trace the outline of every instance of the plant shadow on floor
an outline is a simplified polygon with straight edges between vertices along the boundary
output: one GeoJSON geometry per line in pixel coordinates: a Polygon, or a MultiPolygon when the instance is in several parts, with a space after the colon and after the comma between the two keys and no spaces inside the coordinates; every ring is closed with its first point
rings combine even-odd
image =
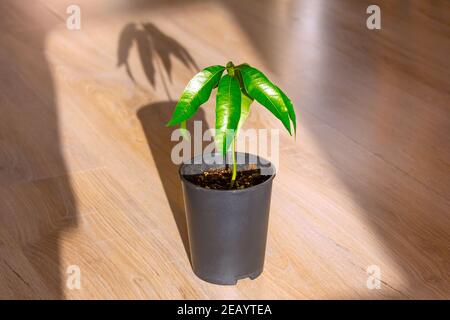
{"type": "MultiPolygon", "coordinates": [[[[178,174],[178,166],[171,160],[172,147],[179,142],[170,140],[174,128],[165,127],[170,118],[176,104],[171,98],[169,85],[172,81],[172,59],[177,59],[187,68],[191,69],[193,74],[199,69],[190,53],[178,41],[164,33],[153,24],[147,22],[139,24],[133,23],[128,24],[123,28],[119,37],[117,67],[124,67],[127,74],[133,82],[137,83],[133,75],[129,62],[129,55],[132,47],[136,46],[143,71],[148,82],[155,89],[158,78],[162,82],[168,100],[145,105],[138,110],[137,115],[145,134],[153,158],[157,167],[158,174],[163,186],[164,191],[175,221],[186,252],[190,260],[190,255],[188,235],[181,184],[178,174]]],[[[204,114],[202,109],[192,120],[200,120],[205,125],[204,114]]],[[[192,131],[192,127],[188,126],[188,130],[192,131]]]]}

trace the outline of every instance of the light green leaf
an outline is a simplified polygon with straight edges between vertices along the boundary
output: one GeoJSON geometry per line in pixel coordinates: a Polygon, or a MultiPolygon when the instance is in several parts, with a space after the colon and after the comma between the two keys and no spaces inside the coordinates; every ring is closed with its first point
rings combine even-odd
{"type": "Polygon", "coordinates": [[[237,128],[237,132],[239,132],[239,131],[245,122],[249,115],[250,111],[250,106],[253,101],[253,99],[247,95],[245,93],[241,92],[241,110],[239,122],[237,128]]]}
{"type": "Polygon", "coordinates": [[[219,83],[216,99],[216,132],[215,139],[217,147],[220,153],[225,155],[235,135],[241,114],[241,93],[238,80],[236,78],[229,75],[224,75],[219,83]]]}
{"type": "Polygon", "coordinates": [[[250,96],[274,114],[283,124],[291,135],[290,119],[288,109],[278,88],[260,71],[248,65],[239,65],[245,87],[250,96]]]}
{"type": "Polygon", "coordinates": [[[277,88],[282,97],[286,107],[287,107],[288,112],[290,120],[292,121],[294,128],[294,133],[296,133],[296,129],[297,125],[296,122],[296,118],[295,109],[292,102],[282,90],[278,87],[277,88]]]}
{"type": "Polygon", "coordinates": [[[225,67],[218,65],[211,66],[204,69],[195,75],[189,82],[182,94],[176,106],[171,119],[167,124],[167,126],[175,125],[187,120],[197,111],[200,105],[204,103],[209,99],[212,90],[218,83],[225,67]]]}

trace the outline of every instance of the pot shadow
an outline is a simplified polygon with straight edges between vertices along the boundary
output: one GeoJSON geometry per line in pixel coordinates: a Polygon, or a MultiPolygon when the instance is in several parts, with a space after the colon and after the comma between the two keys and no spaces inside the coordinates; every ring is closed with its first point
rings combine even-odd
{"type": "MultiPolygon", "coordinates": [[[[189,242],[181,182],[178,173],[178,166],[171,160],[171,153],[174,146],[180,142],[176,141],[171,141],[171,135],[174,129],[165,125],[173,112],[176,102],[172,101],[163,101],[143,106],[138,110],[137,115],[145,134],[148,145],[157,168],[159,179],[161,180],[166,198],[168,202],[185,250],[190,262],[190,255],[189,242]]],[[[193,121],[201,121],[203,126],[206,124],[204,111],[200,108],[187,124],[187,129],[193,137],[193,121]]],[[[204,130],[208,130],[207,126],[204,130]]]]}

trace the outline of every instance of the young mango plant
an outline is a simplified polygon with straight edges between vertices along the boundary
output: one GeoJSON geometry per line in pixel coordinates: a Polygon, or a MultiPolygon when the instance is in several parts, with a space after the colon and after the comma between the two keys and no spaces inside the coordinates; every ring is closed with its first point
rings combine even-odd
{"type": "Polygon", "coordinates": [[[283,91],[269,80],[262,72],[248,64],[241,64],[236,66],[230,61],[226,66],[216,65],[205,68],[194,76],[189,82],[178,101],[171,119],[167,124],[168,126],[179,125],[185,129],[186,121],[195,114],[199,107],[208,100],[214,88],[218,87],[216,98],[216,129],[215,140],[218,151],[225,156],[231,145],[232,159],[232,170],[231,187],[236,179],[236,162],[235,147],[237,133],[249,115],[251,103],[255,100],[265,107],[276,117],[280,120],[288,132],[292,135],[291,122],[296,133],[296,117],[294,107],[291,101],[283,91]],[[228,73],[223,75],[225,69],[228,73]]]}

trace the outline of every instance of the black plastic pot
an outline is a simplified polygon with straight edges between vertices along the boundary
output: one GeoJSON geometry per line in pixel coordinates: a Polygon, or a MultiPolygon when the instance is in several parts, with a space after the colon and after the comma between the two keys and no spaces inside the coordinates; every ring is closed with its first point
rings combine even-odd
{"type": "Polygon", "coordinates": [[[183,164],[179,171],[182,182],[186,213],[192,266],[195,274],[200,278],[208,282],[225,285],[235,285],[239,279],[247,278],[254,279],[262,273],[263,269],[267,236],[272,184],[275,173],[275,167],[263,158],[248,154],[238,153],[238,170],[256,166],[261,169],[262,174],[266,174],[271,177],[259,185],[239,190],[213,190],[200,187],[190,182],[184,178],[185,175],[196,174],[211,168],[222,167],[223,158],[217,154],[211,155],[206,158],[199,156],[192,159],[190,164],[183,164]]]}

